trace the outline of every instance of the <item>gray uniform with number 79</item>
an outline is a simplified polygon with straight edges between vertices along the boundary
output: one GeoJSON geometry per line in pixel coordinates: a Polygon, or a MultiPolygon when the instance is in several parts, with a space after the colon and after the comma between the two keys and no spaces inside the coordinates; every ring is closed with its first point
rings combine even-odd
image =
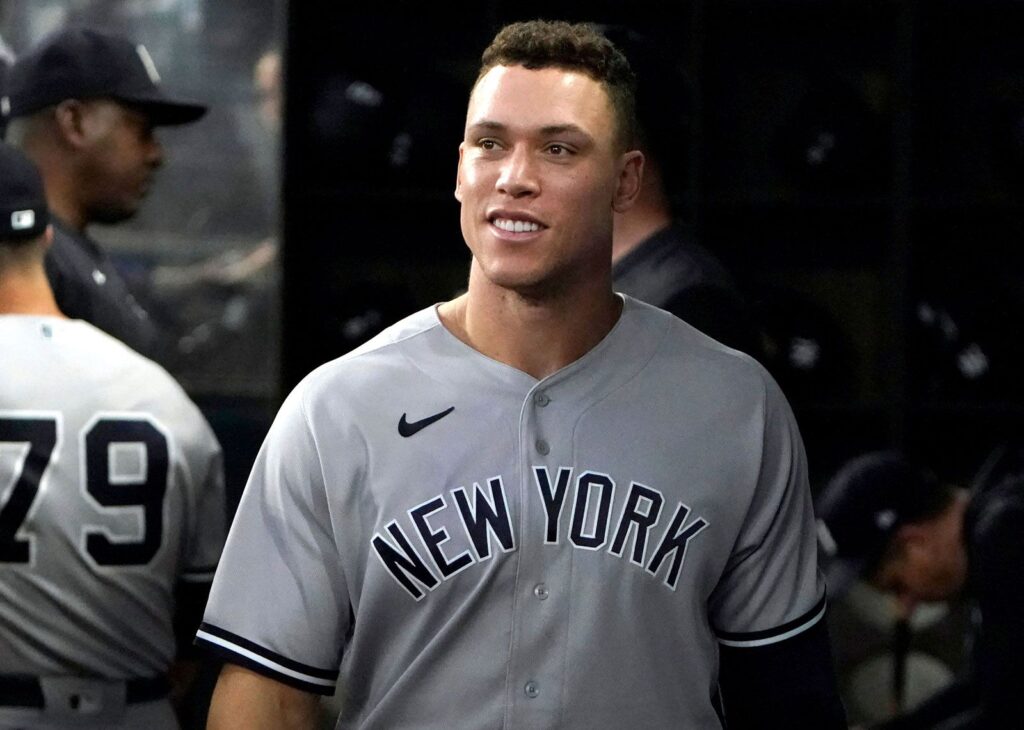
{"type": "MultiPolygon", "coordinates": [[[[172,622],[176,581],[210,581],[223,544],[225,516],[221,449],[207,422],[178,385],[164,370],[88,323],[54,317],[0,315],[0,632],[0,675],[24,675],[63,682],[69,678],[132,679],[163,675],[176,654],[172,622]]],[[[106,727],[157,727],[153,708],[129,708],[119,717],[92,718],[106,727]]],[[[55,720],[45,712],[0,706],[0,726],[17,715],[17,727],[51,726],[55,720]]],[[[87,726],[89,707],[81,707],[78,717],[64,718],[72,727],[87,726]]],[[[106,712],[98,694],[96,713],[106,712]]]]}
{"type": "Polygon", "coordinates": [[[345,701],[338,728],[718,728],[714,703],[719,643],[757,647],[793,636],[820,621],[824,610],[803,448],[791,412],[774,382],[752,359],[717,344],[670,314],[626,297],[621,319],[601,343],[579,360],[541,380],[479,354],[444,329],[433,307],[406,318],[364,346],[310,374],[286,400],[257,459],[219,565],[199,641],[221,651],[230,660],[307,691],[331,694],[340,675],[345,701]]]}

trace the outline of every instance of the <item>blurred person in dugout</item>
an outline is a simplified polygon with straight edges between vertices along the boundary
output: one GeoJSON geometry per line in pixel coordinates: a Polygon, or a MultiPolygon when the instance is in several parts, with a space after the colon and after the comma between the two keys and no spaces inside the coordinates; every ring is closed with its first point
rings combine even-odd
{"type": "Polygon", "coordinates": [[[613,289],[669,311],[720,342],[762,360],[760,340],[754,314],[734,278],[719,258],[697,242],[691,228],[673,214],[673,194],[681,187],[684,174],[688,122],[687,79],[678,63],[649,38],[625,26],[606,25],[599,28],[627,57],[637,76],[638,147],[644,152],[645,166],[641,191],[636,204],[627,211],[615,213],[613,240],[613,289]]]}
{"type": "Polygon", "coordinates": [[[187,266],[160,266],[153,274],[159,288],[179,289],[191,286],[198,282],[227,286],[233,286],[254,278],[274,262],[279,252],[277,229],[280,205],[280,140],[283,106],[282,56],[279,49],[272,47],[261,53],[253,66],[251,84],[254,101],[254,113],[247,107],[236,118],[240,136],[246,143],[249,162],[253,165],[261,199],[261,225],[266,235],[253,246],[232,248],[221,255],[187,266]]]}
{"type": "Polygon", "coordinates": [[[894,598],[897,619],[908,619],[919,603],[965,598],[972,603],[972,627],[967,641],[968,659],[961,677],[910,712],[877,726],[889,730],[936,728],[947,730],[1021,728],[1020,695],[1024,682],[1020,659],[1024,654],[1024,627],[1018,615],[1024,603],[1024,448],[1006,444],[994,451],[975,477],[971,488],[946,483],[895,451],[870,452],[846,462],[823,489],[817,503],[820,547],[826,559],[826,584],[834,601],[859,578],[894,598]]]}
{"type": "Polygon", "coordinates": [[[253,65],[251,81],[252,103],[236,105],[234,121],[238,138],[244,146],[241,152],[256,184],[251,193],[236,193],[246,198],[246,207],[233,209],[231,216],[243,215],[255,236],[232,244],[217,254],[183,265],[157,265],[151,272],[150,283],[161,295],[161,302],[177,311],[193,312],[194,317],[183,316],[190,328],[178,339],[178,360],[183,369],[190,365],[205,369],[211,356],[225,372],[245,372],[258,379],[264,370],[272,372],[276,366],[265,345],[268,333],[275,332],[280,327],[276,263],[279,257],[280,169],[280,140],[283,100],[281,51],[274,46],[263,51],[253,65]]]}
{"type": "MultiPolygon", "coordinates": [[[[13,64],[15,56],[13,52],[5,41],[2,35],[0,35],[0,100],[5,96],[6,78],[9,68],[13,64]]],[[[0,110],[0,139],[2,139],[6,124],[6,118],[0,110]]]]}
{"type": "Polygon", "coordinates": [[[156,172],[164,160],[164,150],[154,134],[154,127],[195,122],[207,112],[205,106],[169,97],[162,88],[159,75],[145,47],[126,38],[86,28],[68,28],[53,33],[16,60],[9,71],[2,106],[7,123],[6,140],[29,156],[41,170],[53,218],[54,241],[46,257],[46,269],[59,309],[68,316],[90,322],[146,356],[167,363],[174,349],[169,337],[137,298],[108,255],[86,232],[90,223],[115,224],[135,216],[156,172]]]}
{"type": "Polygon", "coordinates": [[[192,641],[224,540],[226,518],[221,447],[202,414],[165,370],[87,322],[67,318],[59,311],[44,270],[44,256],[54,237],[41,178],[32,163],[18,151],[0,142],[0,474],[0,728],[34,729],[177,730],[176,715],[199,667],[192,641]]]}

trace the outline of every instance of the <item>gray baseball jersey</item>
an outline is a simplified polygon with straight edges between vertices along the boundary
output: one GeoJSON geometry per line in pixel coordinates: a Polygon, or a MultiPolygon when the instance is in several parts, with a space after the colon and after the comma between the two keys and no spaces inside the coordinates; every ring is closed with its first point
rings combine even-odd
{"type": "Polygon", "coordinates": [[[619,728],[718,727],[711,699],[716,690],[719,642],[751,647],[781,641],[814,625],[824,613],[804,455],[792,414],[776,385],[754,361],[711,340],[666,312],[626,297],[622,317],[602,342],[580,359],[541,381],[472,350],[443,327],[433,307],[406,318],[357,350],[312,372],[285,401],[261,451],[228,537],[199,638],[237,663],[311,692],[331,693],[340,673],[345,702],[338,728],[619,728]]]}
{"type": "Polygon", "coordinates": [[[176,652],[172,624],[175,582],[179,580],[210,580],[223,543],[225,516],[221,449],[199,410],[164,370],[88,323],[51,317],[0,315],[0,526],[0,674],[118,678],[149,677],[165,673],[176,652]]]}

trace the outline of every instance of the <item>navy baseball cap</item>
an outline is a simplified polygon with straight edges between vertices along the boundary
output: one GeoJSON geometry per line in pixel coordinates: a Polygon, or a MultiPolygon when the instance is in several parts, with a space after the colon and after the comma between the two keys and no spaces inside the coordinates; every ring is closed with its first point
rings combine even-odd
{"type": "Polygon", "coordinates": [[[18,240],[36,238],[44,232],[49,222],[49,214],[42,180],[37,168],[22,152],[0,141],[0,241],[18,240]]]}
{"type": "Polygon", "coordinates": [[[5,96],[0,102],[0,111],[8,118],[23,116],[69,99],[111,98],[142,110],[155,125],[176,125],[195,121],[205,114],[206,107],[200,104],[170,97],[162,89],[159,75],[145,46],[134,43],[126,38],[87,28],[74,27],[59,31],[46,37],[35,47],[15,60],[7,76],[5,96]]]}
{"type": "Polygon", "coordinates": [[[817,499],[815,509],[818,520],[818,541],[829,593],[834,598],[843,595],[856,579],[875,567],[884,554],[890,539],[899,527],[926,517],[933,509],[941,489],[938,480],[928,472],[912,464],[898,451],[876,451],[861,455],[844,464],[823,489],[817,499]]]}

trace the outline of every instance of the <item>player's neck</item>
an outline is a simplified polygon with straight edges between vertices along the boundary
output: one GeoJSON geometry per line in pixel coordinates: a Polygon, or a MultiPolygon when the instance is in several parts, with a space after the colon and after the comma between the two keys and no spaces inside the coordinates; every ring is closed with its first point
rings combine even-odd
{"type": "Polygon", "coordinates": [[[615,263],[635,249],[655,233],[668,227],[672,222],[671,204],[661,182],[660,172],[656,165],[649,162],[645,164],[641,191],[633,205],[624,212],[615,212],[613,234],[612,259],[615,263]]]}
{"type": "Polygon", "coordinates": [[[673,222],[667,209],[653,208],[648,210],[629,211],[622,215],[615,215],[612,254],[612,261],[616,263],[656,233],[668,227],[673,222]]]}
{"type": "Polygon", "coordinates": [[[88,222],[84,207],[79,200],[69,179],[64,176],[53,176],[45,180],[46,194],[51,213],[70,229],[82,233],[88,222]]]}
{"type": "Polygon", "coordinates": [[[0,314],[13,314],[64,317],[63,313],[58,308],[42,268],[28,272],[14,271],[6,266],[0,265],[0,314]]]}
{"type": "Polygon", "coordinates": [[[542,379],[580,358],[601,341],[616,323],[621,312],[622,301],[612,293],[609,283],[602,287],[594,285],[587,290],[541,300],[523,297],[507,290],[496,289],[475,272],[470,277],[469,293],[438,308],[441,320],[454,335],[484,355],[527,373],[537,379],[542,379]]]}

